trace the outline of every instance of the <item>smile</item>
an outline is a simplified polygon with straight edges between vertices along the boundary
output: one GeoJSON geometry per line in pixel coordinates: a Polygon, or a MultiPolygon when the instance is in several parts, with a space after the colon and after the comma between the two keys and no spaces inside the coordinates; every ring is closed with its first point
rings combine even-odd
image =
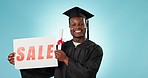
{"type": "Polygon", "coordinates": [[[83,31],[81,30],[75,30],[74,32],[78,33],[83,31]]]}

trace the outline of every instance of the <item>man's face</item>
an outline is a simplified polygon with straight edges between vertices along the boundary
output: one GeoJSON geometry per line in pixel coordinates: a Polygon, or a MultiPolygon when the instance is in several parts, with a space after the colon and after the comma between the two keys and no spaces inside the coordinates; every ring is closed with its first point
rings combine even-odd
{"type": "Polygon", "coordinates": [[[73,37],[74,38],[80,38],[84,37],[85,39],[86,25],[85,18],[79,17],[73,17],[72,19],[71,17],[69,23],[70,27],[69,25],[71,34],[73,37]]]}

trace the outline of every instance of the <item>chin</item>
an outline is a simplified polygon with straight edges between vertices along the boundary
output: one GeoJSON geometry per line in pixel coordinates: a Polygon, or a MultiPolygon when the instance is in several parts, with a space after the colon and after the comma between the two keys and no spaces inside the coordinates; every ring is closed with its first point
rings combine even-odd
{"type": "Polygon", "coordinates": [[[74,38],[84,38],[84,35],[73,35],[74,38]]]}

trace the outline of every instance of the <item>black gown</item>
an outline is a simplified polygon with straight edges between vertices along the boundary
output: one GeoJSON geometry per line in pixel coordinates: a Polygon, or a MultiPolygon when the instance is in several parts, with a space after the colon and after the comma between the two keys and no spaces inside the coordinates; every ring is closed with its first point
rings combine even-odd
{"type": "Polygon", "coordinates": [[[103,55],[103,51],[101,47],[93,42],[89,40],[84,40],[86,41],[82,43],[76,47],[74,45],[72,41],[72,40],[65,42],[64,44],[62,48],[62,49],[69,58],[68,65],[68,66],[61,62],[60,64],[59,62],[59,67],[55,69],[55,78],[96,78],[97,70],[98,72],[102,59],[103,55]]]}
{"type": "Polygon", "coordinates": [[[22,69],[20,70],[22,78],[49,78],[53,76],[54,74],[55,68],[53,67],[51,68],[42,68],[28,69],[22,69]]]}
{"type": "Polygon", "coordinates": [[[89,40],[87,40],[76,47],[74,45],[72,41],[72,40],[65,42],[63,46],[62,44],[62,49],[69,58],[68,65],[68,66],[66,65],[62,62],[57,63],[60,65],[56,68],[44,68],[30,69],[26,69],[20,70],[21,72],[22,78],[48,78],[53,76],[53,74],[55,78],[96,78],[96,74],[99,69],[103,55],[103,52],[101,47],[93,42],[89,40]]]}

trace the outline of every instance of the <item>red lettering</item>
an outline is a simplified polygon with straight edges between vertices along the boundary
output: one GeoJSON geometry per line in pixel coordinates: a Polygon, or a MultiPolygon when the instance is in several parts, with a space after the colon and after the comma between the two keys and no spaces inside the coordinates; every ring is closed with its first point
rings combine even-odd
{"type": "Polygon", "coordinates": [[[19,55],[21,56],[16,56],[16,60],[19,61],[23,61],[24,59],[24,54],[21,52],[26,50],[25,49],[24,47],[19,47],[17,50],[18,55],[19,55]]]}
{"type": "Polygon", "coordinates": [[[47,52],[47,59],[53,58],[53,55],[50,54],[53,53],[53,50],[50,49],[53,48],[53,45],[48,45],[47,52]]]}
{"type": "Polygon", "coordinates": [[[35,46],[30,46],[29,49],[28,53],[27,60],[31,60],[29,59],[35,60],[35,46]]]}
{"type": "Polygon", "coordinates": [[[42,56],[42,52],[43,46],[41,45],[40,44],[39,49],[38,59],[44,59],[44,56],[42,56]]]}
{"type": "MultiPolygon", "coordinates": [[[[29,46],[29,49],[27,50],[28,52],[26,60],[35,60],[35,46],[29,46]]],[[[17,50],[17,52],[18,56],[16,56],[16,60],[19,61],[23,61],[25,56],[23,52],[25,52],[25,47],[19,47],[17,50]]],[[[47,48],[47,55],[46,59],[50,59],[53,58],[53,49],[54,45],[48,45],[47,48]]],[[[44,59],[44,57],[42,53],[43,53],[43,45],[40,45],[38,49],[38,60],[43,59],[44,59]]]]}

